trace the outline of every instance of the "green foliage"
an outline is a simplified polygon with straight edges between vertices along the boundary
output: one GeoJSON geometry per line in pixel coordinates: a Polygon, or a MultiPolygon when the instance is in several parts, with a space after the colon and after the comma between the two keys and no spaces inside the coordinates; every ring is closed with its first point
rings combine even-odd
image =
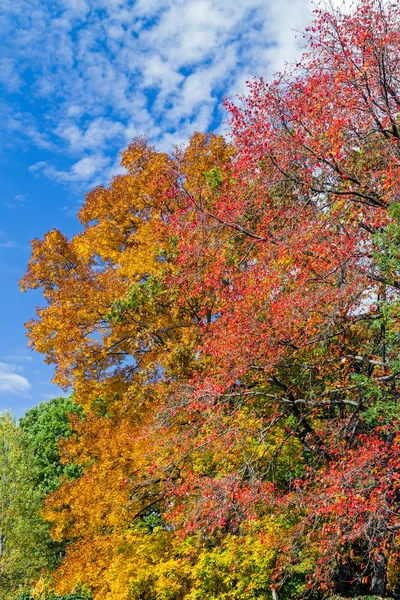
{"type": "Polygon", "coordinates": [[[143,531],[147,533],[153,533],[154,530],[159,527],[165,527],[160,514],[158,510],[150,510],[148,514],[143,516],[140,521],[136,525],[136,529],[143,531]]]}
{"type": "Polygon", "coordinates": [[[211,189],[215,190],[219,189],[222,185],[224,181],[224,176],[222,171],[219,167],[215,167],[205,173],[205,177],[208,184],[211,189]]]}
{"type": "Polygon", "coordinates": [[[165,284],[156,277],[150,274],[145,281],[137,283],[131,285],[125,298],[116,301],[107,316],[108,320],[113,323],[119,323],[123,322],[125,313],[129,311],[139,311],[144,310],[147,305],[154,306],[158,312],[162,312],[164,305],[162,301],[162,297],[166,292],[165,284]]]}
{"type": "Polygon", "coordinates": [[[391,222],[382,230],[375,234],[374,239],[376,249],[374,254],[374,258],[382,276],[386,279],[388,283],[397,283],[400,273],[400,204],[391,204],[388,211],[391,222]]]}
{"type": "Polygon", "coordinates": [[[75,414],[82,417],[82,410],[80,406],[74,404],[71,397],[58,397],[46,402],[42,402],[37,406],[28,410],[25,416],[20,421],[19,426],[24,434],[25,443],[30,447],[33,452],[35,461],[35,473],[36,483],[41,492],[43,499],[47,494],[56,490],[60,485],[64,477],[73,478],[79,475],[79,469],[74,465],[63,465],[60,460],[58,448],[58,443],[61,438],[68,438],[73,431],[69,420],[69,414],[75,414]]]}
{"type": "Polygon", "coordinates": [[[39,513],[42,496],[41,490],[36,486],[35,475],[35,460],[31,448],[25,446],[15,421],[9,414],[0,415],[0,597],[4,600],[11,600],[18,593],[29,587],[30,582],[38,576],[42,568],[51,562],[49,555],[48,540],[48,527],[43,521],[39,513]]]}
{"type": "MultiPolygon", "coordinates": [[[[74,404],[70,398],[59,397],[30,409],[17,425],[14,419],[7,413],[0,415],[0,597],[5,600],[30,600],[29,588],[44,569],[54,569],[63,556],[65,545],[53,541],[50,536],[49,526],[41,517],[42,501],[47,494],[57,489],[65,477],[72,477],[79,474],[74,466],[61,464],[58,449],[58,439],[72,435],[72,429],[68,417],[69,413],[83,414],[81,409],[74,404]]],[[[76,600],[72,597],[64,600],[76,600]]]]}

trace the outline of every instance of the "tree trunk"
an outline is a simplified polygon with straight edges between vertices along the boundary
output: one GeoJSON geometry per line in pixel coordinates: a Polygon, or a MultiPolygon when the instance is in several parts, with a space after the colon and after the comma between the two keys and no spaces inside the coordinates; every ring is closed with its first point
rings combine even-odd
{"type": "Polygon", "coordinates": [[[373,575],[372,579],[371,590],[373,594],[384,597],[386,594],[387,572],[387,560],[385,556],[381,550],[378,554],[374,560],[373,571],[373,575]]]}

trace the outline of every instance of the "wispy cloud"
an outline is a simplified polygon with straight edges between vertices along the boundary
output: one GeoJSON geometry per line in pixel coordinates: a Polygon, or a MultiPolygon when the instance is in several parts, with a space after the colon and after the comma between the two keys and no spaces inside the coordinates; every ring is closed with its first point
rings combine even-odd
{"type": "Polygon", "coordinates": [[[228,0],[106,0],[59,0],[46,4],[38,0],[4,0],[1,24],[6,48],[3,64],[3,84],[9,93],[5,111],[7,129],[13,132],[13,139],[24,138],[45,152],[51,150],[54,156],[33,165],[33,170],[64,184],[91,183],[108,176],[118,151],[135,135],[145,134],[152,142],[166,149],[185,140],[193,130],[217,128],[222,118],[221,97],[243,91],[244,81],[253,75],[262,75],[282,68],[285,60],[293,60],[299,53],[299,41],[292,29],[302,29],[310,19],[311,0],[249,0],[245,3],[228,0]],[[70,167],[59,166],[57,151],[70,157],[70,167]],[[14,106],[28,98],[23,110],[14,106]]]}
{"type": "Polygon", "coordinates": [[[69,171],[59,170],[52,165],[45,161],[40,161],[36,163],[29,168],[31,172],[38,173],[43,173],[48,177],[60,183],[73,183],[92,180],[97,175],[99,171],[103,169],[109,165],[111,159],[108,157],[100,155],[92,155],[90,156],[85,156],[75,163],[72,166],[69,171]]]}
{"type": "Polygon", "coordinates": [[[4,361],[15,363],[15,362],[19,363],[20,362],[24,363],[28,362],[29,363],[33,362],[33,358],[31,355],[23,354],[8,354],[3,356],[4,361]]]}
{"type": "Polygon", "coordinates": [[[9,200],[4,200],[3,205],[10,209],[23,207],[30,203],[30,199],[28,194],[16,194],[13,198],[9,200]]]}
{"type": "Polygon", "coordinates": [[[67,397],[67,395],[61,392],[57,394],[55,394],[56,393],[50,394],[46,394],[44,393],[40,394],[40,397],[46,402],[55,398],[56,396],[57,395],[57,397],[67,397]]]}
{"type": "Polygon", "coordinates": [[[9,394],[23,396],[27,396],[31,388],[31,385],[27,378],[16,372],[17,368],[11,364],[0,362],[0,394],[4,395],[9,394]]]}
{"type": "Polygon", "coordinates": [[[16,245],[15,241],[8,239],[8,237],[6,233],[2,231],[0,231],[0,249],[10,249],[15,247],[16,245]]]}

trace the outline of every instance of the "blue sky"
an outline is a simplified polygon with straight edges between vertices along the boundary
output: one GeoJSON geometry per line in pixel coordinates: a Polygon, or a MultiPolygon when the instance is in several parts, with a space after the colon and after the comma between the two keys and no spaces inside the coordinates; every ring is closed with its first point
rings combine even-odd
{"type": "Polygon", "coordinates": [[[273,73],[300,54],[301,37],[295,34],[311,21],[311,0],[135,0],[2,0],[0,11],[1,50],[0,59],[0,191],[0,271],[2,284],[0,299],[0,411],[9,408],[19,417],[28,408],[61,392],[51,383],[52,369],[44,364],[43,357],[27,349],[24,325],[42,301],[39,293],[19,291],[18,280],[24,273],[30,252],[29,241],[55,227],[70,236],[78,230],[76,214],[85,193],[95,185],[108,182],[113,174],[120,172],[119,153],[135,135],[144,135],[161,150],[171,150],[174,144],[185,142],[194,130],[222,131],[225,117],[221,105],[222,96],[232,97],[244,91],[246,78],[273,73]]]}

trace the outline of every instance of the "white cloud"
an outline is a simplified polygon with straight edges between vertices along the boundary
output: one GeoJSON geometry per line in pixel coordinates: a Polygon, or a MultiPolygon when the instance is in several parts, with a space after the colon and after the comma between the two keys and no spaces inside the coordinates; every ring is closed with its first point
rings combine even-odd
{"type": "Polygon", "coordinates": [[[29,171],[35,173],[39,171],[44,170],[47,166],[47,162],[45,161],[38,161],[38,162],[34,164],[29,167],[29,171]]]}
{"type": "Polygon", "coordinates": [[[75,16],[77,15],[81,16],[85,16],[89,10],[88,3],[84,0],[63,0],[63,4],[67,10],[67,11],[71,13],[75,16]]]}
{"type": "Polygon", "coordinates": [[[10,394],[24,396],[28,395],[31,388],[31,385],[27,378],[17,373],[16,372],[16,367],[7,363],[0,362],[0,394],[10,394]]]}
{"type": "Polygon", "coordinates": [[[39,0],[5,1],[8,16],[2,24],[9,55],[5,63],[10,85],[24,93],[29,92],[32,113],[16,111],[10,106],[6,123],[15,136],[27,138],[37,147],[55,152],[51,162],[41,161],[31,168],[66,185],[80,183],[87,185],[107,174],[120,148],[133,135],[146,134],[155,145],[166,149],[173,140],[184,141],[195,128],[208,129],[213,125],[222,94],[231,96],[244,91],[244,81],[254,76],[270,74],[298,56],[301,37],[296,39],[294,30],[304,28],[311,19],[311,0],[249,0],[245,3],[228,0],[123,0],[57,0],[53,3],[44,3],[39,0]],[[72,165],[68,171],[57,166],[57,151],[70,156],[72,165]],[[23,80],[28,70],[33,81],[28,89],[23,80]]]}
{"type": "Polygon", "coordinates": [[[15,92],[19,90],[22,84],[22,79],[18,73],[16,65],[14,60],[10,57],[4,57],[0,59],[0,83],[4,85],[10,92],[15,92]]]}
{"type": "Polygon", "coordinates": [[[14,197],[14,201],[20,204],[25,204],[28,200],[29,199],[28,194],[24,193],[25,194],[16,194],[14,197]]]}
{"type": "Polygon", "coordinates": [[[59,170],[52,165],[45,161],[40,161],[30,166],[29,169],[31,172],[39,174],[42,173],[54,181],[66,184],[71,183],[71,184],[90,181],[93,181],[96,175],[105,169],[109,164],[111,159],[108,157],[100,155],[93,155],[89,156],[86,156],[75,163],[72,166],[69,171],[59,170]]]}
{"type": "Polygon", "coordinates": [[[115,122],[110,119],[99,117],[90,122],[90,123],[84,131],[75,123],[72,120],[60,123],[56,130],[56,134],[63,139],[69,144],[69,148],[75,151],[79,150],[83,151],[89,149],[94,150],[105,147],[105,143],[110,140],[122,139],[124,135],[124,125],[120,122],[115,122]]]}
{"type": "Polygon", "coordinates": [[[88,156],[83,158],[73,165],[71,171],[71,175],[73,178],[73,180],[84,180],[91,179],[98,171],[100,169],[105,168],[109,164],[110,160],[109,158],[101,156],[88,156]]]}

